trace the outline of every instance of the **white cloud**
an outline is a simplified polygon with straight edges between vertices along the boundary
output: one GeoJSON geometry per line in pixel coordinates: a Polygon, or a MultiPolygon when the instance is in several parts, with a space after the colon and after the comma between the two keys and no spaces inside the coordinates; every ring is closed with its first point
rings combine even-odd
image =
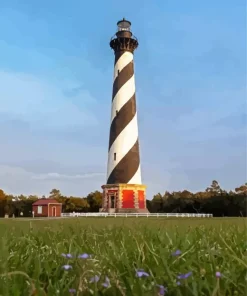
{"type": "Polygon", "coordinates": [[[76,180],[80,179],[91,178],[99,176],[104,176],[105,174],[106,173],[102,173],[98,172],[100,173],[90,173],[71,175],[55,173],[40,174],[34,175],[31,178],[35,180],[76,180]]]}
{"type": "Polygon", "coordinates": [[[56,127],[65,127],[78,125],[83,126],[93,125],[97,124],[97,119],[95,116],[88,103],[95,102],[95,100],[86,89],[82,89],[76,93],[76,101],[80,100],[80,105],[76,104],[64,94],[65,86],[56,85],[39,77],[23,73],[16,73],[4,71],[0,71],[0,112],[11,119],[19,119],[27,121],[31,124],[32,129],[56,127]]]}
{"type": "Polygon", "coordinates": [[[0,188],[6,192],[10,194],[28,194],[35,194],[39,195],[48,194],[52,188],[56,188],[60,190],[63,194],[67,195],[84,196],[90,192],[94,190],[101,190],[101,185],[103,185],[105,181],[105,174],[101,173],[90,173],[70,175],[56,173],[36,174],[19,167],[10,166],[6,165],[0,165],[0,177],[1,183],[0,188]]]}

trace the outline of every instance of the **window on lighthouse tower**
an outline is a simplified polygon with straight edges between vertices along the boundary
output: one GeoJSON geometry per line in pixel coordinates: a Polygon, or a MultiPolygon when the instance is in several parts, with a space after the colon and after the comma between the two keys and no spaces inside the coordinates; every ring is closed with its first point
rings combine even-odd
{"type": "Polygon", "coordinates": [[[116,161],[116,153],[114,153],[114,161],[116,161]]]}

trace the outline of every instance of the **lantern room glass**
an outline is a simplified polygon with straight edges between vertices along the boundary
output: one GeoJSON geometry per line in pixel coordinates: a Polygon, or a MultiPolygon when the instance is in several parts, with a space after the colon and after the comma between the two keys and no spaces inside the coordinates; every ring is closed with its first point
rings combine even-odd
{"type": "Polygon", "coordinates": [[[117,23],[118,29],[118,31],[130,31],[130,29],[131,23],[128,21],[124,19],[122,20],[117,23]]]}

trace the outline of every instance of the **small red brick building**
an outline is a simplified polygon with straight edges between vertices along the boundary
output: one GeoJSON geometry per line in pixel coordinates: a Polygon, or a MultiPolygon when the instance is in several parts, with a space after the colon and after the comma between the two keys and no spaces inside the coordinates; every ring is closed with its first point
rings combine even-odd
{"type": "Polygon", "coordinates": [[[55,199],[40,199],[38,200],[32,204],[32,208],[34,217],[61,217],[62,209],[62,203],[57,202],[55,199]]]}

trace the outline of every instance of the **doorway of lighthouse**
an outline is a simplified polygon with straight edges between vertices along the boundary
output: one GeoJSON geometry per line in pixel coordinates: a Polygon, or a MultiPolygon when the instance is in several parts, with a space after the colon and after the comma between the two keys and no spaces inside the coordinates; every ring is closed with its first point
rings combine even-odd
{"type": "Polygon", "coordinates": [[[113,209],[115,208],[115,197],[116,196],[112,195],[110,197],[110,208],[113,209]]]}

